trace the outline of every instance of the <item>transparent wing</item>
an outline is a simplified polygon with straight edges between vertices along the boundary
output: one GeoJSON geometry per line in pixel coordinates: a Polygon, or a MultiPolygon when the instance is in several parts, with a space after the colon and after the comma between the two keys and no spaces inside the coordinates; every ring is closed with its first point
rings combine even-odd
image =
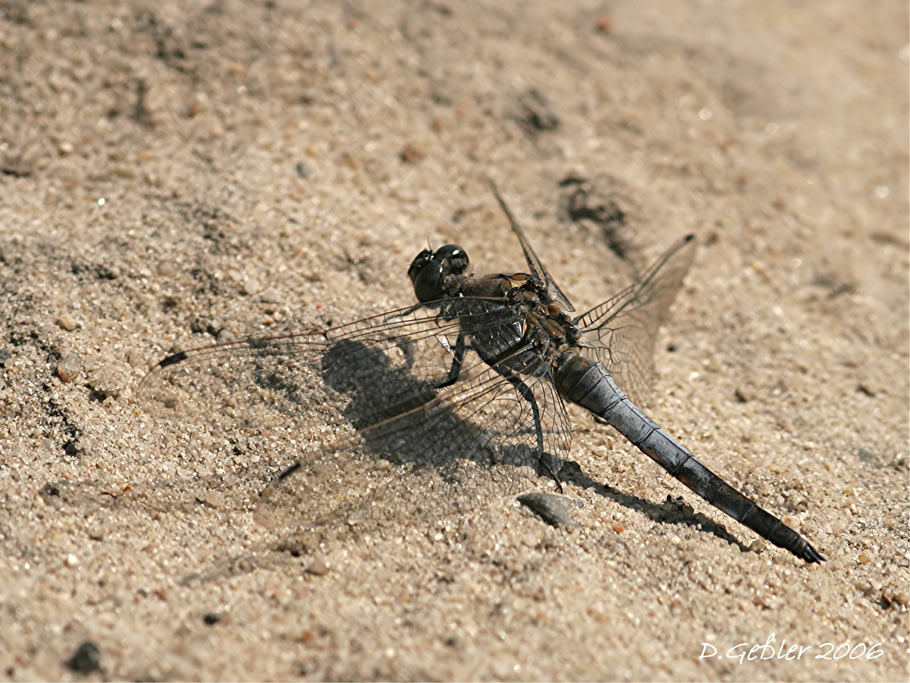
{"type": "Polygon", "coordinates": [[[653,359],[654,344],[659,327],[663,323],[694,257],[695,249],[694,235],[690,234],[678,241],[653,264],[637,282],[595,307],[577,317],[574,321],[583,331],[581,343],[583,353],[594,360],[599,361],[628,395],[637,401],[647,393],[654,372],[653,359]]]}
{"type": "MultiPolygon", "coordinates": [[[[351,533],[414,524],[415,517],[445,515],[528,488],[540,465],[533,408],[509,380],[467,348],[457,383],[441,388],[458,350],[461,325],[490,334],[517,321],[503,301],[465,298],[445,302],[440,309],[405,309],[323,331],[278,337],[251,339],[181,352],[162,360],[142,381],[136,392],[142,405],[157,415],[182,421],[223,424],[227,435],[281,430],[288,451],[275,454],[275,471],[299,460],[295,473],[270,484],[259,502],[258,519],[269,526],[295,531],[289,539],[299,551],[351,533]]],[[[539,411],[542,440],[553,470],[569,446],[566,410],[547,375],[538,376],[512,364],[512,370],[531,392],[539,411]]]]}
{"type": "Polygon", "coordinates": [[[531,274],[537,277],[541,282],[545,283],[551,296],[564,307],[567,312],[573,312],[575,308],[550,275],[530,244],[522,229],[508,207],[494,183],[490,180],[490,185],[496,199],[507,218],[513,231],[519,240],[531,274]]]}
{"type": "MultiPolygon", "coordinates": [[[[330,542],[366,533],[381,534],[390,530],[418,526],[426,528],[432,521],[469,511],[532,487],[538,475],[539,462],[535,448],[535,435],[530,405],[494,369],[487,367],[470,380],[445,388],[425,403],[360,431],[357,438],[309,448],[290,477],[278,480],[264,491],[256,514],[262,523],[291,531],[284,548],[305,554],[330,542]]],[[[550,452],[567,437],[564,408],[550,382],[538,381],[534,387],[542,414],[544,439],[550,452]]]]}

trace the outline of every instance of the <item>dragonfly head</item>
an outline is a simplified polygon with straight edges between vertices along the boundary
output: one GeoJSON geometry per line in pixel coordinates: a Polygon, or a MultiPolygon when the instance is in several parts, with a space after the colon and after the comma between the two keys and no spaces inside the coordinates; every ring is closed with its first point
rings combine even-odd
{"type": "Polygon", "coordinates": [[[424,303],[444,298],[446,294],[444,285],[449,276],[463,274],[468,268],[469,260],[465,251],[457,245],[449,244],[441,247],[434,252],[428,249],[422,250],[412,262],[407,273],[413,284],[416,296],[420,302],[424,303]]]}

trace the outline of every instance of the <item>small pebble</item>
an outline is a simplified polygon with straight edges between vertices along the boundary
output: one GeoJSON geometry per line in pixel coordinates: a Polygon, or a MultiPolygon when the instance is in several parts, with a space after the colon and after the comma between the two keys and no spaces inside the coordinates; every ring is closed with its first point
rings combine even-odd
{"type": "Polygon", "coordinates": [[[548,523],[554,526],[578,526],[571,515],[571,510],[581,506],[581,502],[557,494],[537,492],[518,496],[517,500],[523,505],[527,507],[548,523]]]}
{"type": "Polygon", "coordinates": [[[203,617],[203,622],[207,625],[213,625],[217,623],[221,620],[221,616],[217,613],[213,612],[208,612],[203,617]]]}
{"type": "Polygon", "coordinates": [[[66,666],[77,673],[85,674],[97,671],[100,667],[100,651],[96,644],[90,641],[84,641],[77,649],[71,658],[65,662],[66,666]]]}
{"type": "Polygon", "coordinates": [[[78,325],[77,321],[67,313],[62,313],[58,318],[56,322],[61,327],[67,331],[71,331],[75,329],[78,325]]]}
{"type": "Polygon", "coordinates": [[[192,118],[197,116],[206,110],[206,104],[207,100],[206,96],[202,93],[197,92],[192,95],[187,105],[187,115],[192,118]]]}
{"type": "Polygon", "coordinates": [[[560,125],[560,119],[553,111],[549,100],[540,92],[532,88],[522,95],[519,99],[519,104],[523,111],[521,117],[521,124],[528,132],[553,130],[560,125]]]}
{"type": "Polygon", "coordinates": [[[264,303],[271,304],[282,304],[286,299],[274,288],[270,287],[262,292],[260,298],[264,303]]]}
{"type": "Polygon", "coordinates": [[[81,357],[76,354],[65,354],[58,364],[56,370],[58,376],[62,381],[67,383],[73,381],[79,374],[82,368],[82,364],[81,357]]]}
{"type": "Polygon", "coordinates": [[[214,508],[221,508],[224,504],[224,495],[218,491],[207,491],[200,497],[200,501],[214,508]]]}
{"type": "Polygon", "coordinates": [[[858,458],[865,463],[869,464],[878,469],[882,467],[878,457],[875,453],[864,448],[860,447],[857,452],[858,458]]]}
{"type": "Polygon", "coordinates": [[[68,553],[65,558],[65,564],[69,567],[73,567],[77,566],[79,562],[77,556],[71,553],[68,553]]]}
{"type": "Polygon", "coordinates": [[[869,397],[875,397],[876,391],[863,383],[857,384],[857,391],[858,391],[869,397]]]}
{"type": "Polygon", "coordinates": [[[254,295],[260,291],[261,287],[259,281],[254,278],[247,278],[243,280],[242,287],[245,294],[250,295],[254,295]]]}
{"type": "Polygon", "coordinates": [[[895,584],[891,584],[883,591],[882,598],[889,604],[895,604],[899,607],[906,607],[910,601],[910,593],[906,589],[895,584]]]}
{"type": "Polygon", "coordinates": [[[162,277],[167,279],[175,277],[177,272],[176,268],[173,262],[168,260],[162,260],[156,264],[156,272],[162,277]]]}
{"type": "Polygon", "coordinates": [[[406,143],[399,152],[399,157],[402,162],[412,164],[417,163],[427,156],[424,151],[414,143],[406,143]]]}
{"type": "Polygon", "coordinates": [[[123,389],[123,379],[127,374],[120,363],[112,363],[100,366],[93,369],[88,372],[88,384],[92,390],[96,393],[96,397],[101,400],[107,397],[115,397],[119,396],[123,389]]]}
{"type": "Polygon", "coordinates": [[[735,389],[734,396],[739,403],[746,403],[755,399],[757,395],[755,389],[747,385],[741,385],[735,389]]]}
{"type": "Polygon", "coordinates": [[[324,559],[317,557],[310,561],[305,568],[306,573],[318,576],[322,576],[328,573],[330,569],[329,565],[324,559]]]}
{"type": "Polygon", "coordinates": [[[102,523],[93,523],[87,530],[87,534],[90,539],[96,541],[103,541],[108,532],[108,527],[102,523]]]}

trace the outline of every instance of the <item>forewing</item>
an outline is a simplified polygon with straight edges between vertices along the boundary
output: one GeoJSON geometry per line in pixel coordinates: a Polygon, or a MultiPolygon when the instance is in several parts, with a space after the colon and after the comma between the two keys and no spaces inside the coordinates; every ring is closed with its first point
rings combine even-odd
{"type": "Polygon", "coordinates": [[[531,274],[539,278],[547,287],[551,296],[564,307],[567,312],[573,312],[575,308],[550,275],[532,247],[523,230],[511,212],[494,183],[490,180],[490,185],[496,199],[507,218],[513,231],[519,240],[531,274]]]}
{"type": "Polygon", "coordinates": [[[692,263],[695,251],[694,235],[690,234],[678,241],[649,268],[639,281],[581,315],[575,321],[583,333],[581,344],[585,355],[600,362],[623,390],[634,399],[639,400],[646,394],[653,377],[653,350],[659,327],[665,321],[668,312],[692,263]]]}
{"type": "MultiPolygon", "coordinates": [[[[448,321],[429,308],[407,309],[320,332],[241,341],[176,353],[153,368],[136,391],[141,403],[152,412],[183,421],[223,423],[229,434],[275,432],[288,433],[287,452],[275,453],[275,471],[297,460],[301,464],[294,473],[267,486],[256,514],[263,523],[286,530],[297,529],[289,541],[304,548],[356,530],[383,530],[392,525],[411,524],[421,510],[433,518],[521,490],[537,468],[536,435],[531,407],[510,382],[468,350],[457,383],[437,389],[448,375],[462,322],[478,328],[514,323],[514,316],[499,300],[459,299],[447,303],[448,321]]],[[[544,443],[556,459],[564,452],[568,433],[564,407],[547,378],[527,377],[541,409],[544,443]]]]}
{"type": "Polygon", "coordinates": [[[358,426],[380,421],[404,398],[419,394],[421,389],[438,385],[447,375],[459,327],[458,319],[441,320],[435,311],[424,307],[390,312],[333,328],[280,336],[252,338],[174,353],[157,364],[142,380],[136,392],[142,405],[158,416],[183,420],[220,420],[234,427],[263,428],[275,425],[306,427],[305,419],[312,410],[318,418],[337,408],[338,391],[355,382],[374,385],[382,398],[373,405],[358,406],[362,413],[355,416],[358,426]],[[406,374],[409,382],[398,381],[406,374]]]}

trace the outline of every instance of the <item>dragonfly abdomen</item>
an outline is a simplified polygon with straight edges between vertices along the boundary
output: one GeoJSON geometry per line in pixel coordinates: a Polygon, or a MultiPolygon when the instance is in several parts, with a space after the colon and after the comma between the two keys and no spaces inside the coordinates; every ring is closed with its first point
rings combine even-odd
{"type": "Polygon", "coordinates": [[[775,544],[790,551],[808,562],[819,562],[824,559],[804,538],[728,484],[695,458],[691,452],[665,432],[628,399],[602,366],[576,353],[556,364],[555,379],[558,390],[563,397],[586,408],[606,421],[634,445],[656,462],[669,473],[711,504],[775,544]]]}

